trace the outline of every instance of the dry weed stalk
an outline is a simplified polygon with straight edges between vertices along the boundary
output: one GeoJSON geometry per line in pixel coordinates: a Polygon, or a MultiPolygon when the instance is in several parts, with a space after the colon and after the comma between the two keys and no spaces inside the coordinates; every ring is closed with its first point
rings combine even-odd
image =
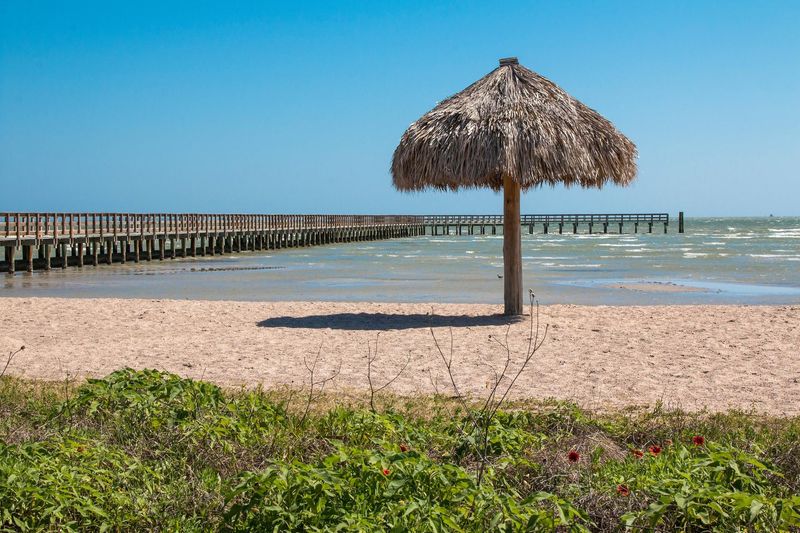
{"type": "Polygon", "coordinates": [[[25,346],[24,345],[15,351],[9,352],[6,362],[2,371],[0,371],[0,378],[2,378],[5,374],[12,361],[16,355],[25,350],[25,346]]]}
{"type": "Polygon", "coordinates": [[[324,342],[324,339],[320,344],[320,346],[310,364],[305,354],[303,360],[306,368],[309,374],[309,379],[310,385],[303,414],[298,425],[303,426],[310,410],[311,404],[319,398],[323,394],[325,386],[337,377],[341,370],[342,363],[341,359],[337,368],[329,375],[317,380],[315,376],[317,370],[317,366],[319,362],[324,342]],[[319,387],[318,388],[315,394],[315,387],[319,387]]]}
{"type": "Polygon", "coordinates": [[[406,369],[411,361],[411,354],[409,353],[405,362],[401,369],[389,380],[379,387],[376,388],[373,383],[372,376],[372,367],[378,356],[379,337],[380,333],[376,334],[375,349],[373,353],[370,343],[368,343],[367,368],[367,378],[370,391],[370,409],[374,414],[376,411],[374,400],[376,394],[385,389],[395,382],[406,369]]]}
{"type": "Polygon", "coordinates": [[[508,339],[511,325],[506,328],[504,341],[490,336],[491,341],[495,342],[505,351],[506,359],[501,372],[489,365],[494,374],[493,384],[486,399],[477,411],[471,408],[457,385],[453,372],[453,339],[452,328],[449,329],[450,338],[449,355],[446,355],[434,333],[433,327],[429,328],[437,350],[443,361],[455,393],[454,399],[458,400],[468,417],[467,425],[472,427],[468,433],[464,427],[461,432],[468,436],[477,434],[473,450],[478,459],[478,468],[477,483],[481,484],[488,462],[489,432],[498,411],[507,399],[510,392],[535,355],[544,343],[549,329],[549,324],[545,325],[541,333],[538,301],[533,292],[529,290],[530,310],[530,327],[527,346],[523,359],[516,373],[510,373],[513,360],[513,356],[508,339]]]}

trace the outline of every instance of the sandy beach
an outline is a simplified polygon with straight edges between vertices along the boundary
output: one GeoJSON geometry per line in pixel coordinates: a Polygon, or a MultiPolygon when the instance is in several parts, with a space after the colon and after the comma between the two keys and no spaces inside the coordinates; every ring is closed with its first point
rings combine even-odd
{"type": "MultiPolygon", "coordinates": [[[[506,339],[507,322],[498,316],[500,305],[206,301],[118,299],[1,298],[3,312],[0,318],[0,349],[4,355],[24,344],[7,373],[46,381],[104,375],[121,367],[156,368],[229,386],[250,385],[302,387],[309,381],[304,361],[320,353],[317,375],[323,377],[341,365],[339,376],[329,385],[332,389],[366,391],[368,345],[378,343],[378,357],[373,366],[374,383],[379,386],[409,361],[406,369],[388,390],[398,394],[453,393],[441,356],[436,349],[430,327],[448,356],[452,333],[454,378],[464,393],[484,395],[492,383],[493,369],[500,369],[507,356],[497,341],[506,339]]],[[[557,398],[597,409],[652,405],[657,402],[689,410],[742,408],[779,415],[800,415],[800,306],[583,306],[559,305],[540,307],[540,325],[550,324],[547,339],[511,395],[515,398],[557,398]]],[[[525,353],[530,322],[511,323],[508,337],[515,367],[525,353]]]]}

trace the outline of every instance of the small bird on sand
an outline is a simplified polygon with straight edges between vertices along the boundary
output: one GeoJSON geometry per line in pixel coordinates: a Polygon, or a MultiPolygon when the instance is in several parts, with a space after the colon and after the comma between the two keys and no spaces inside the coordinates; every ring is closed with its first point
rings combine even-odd
{"type": "Polygon", "coordinates": [[[503,275],[501,274],[497,274],[497,277],[500,279],[504,278],[503,277],[503,275]]]}

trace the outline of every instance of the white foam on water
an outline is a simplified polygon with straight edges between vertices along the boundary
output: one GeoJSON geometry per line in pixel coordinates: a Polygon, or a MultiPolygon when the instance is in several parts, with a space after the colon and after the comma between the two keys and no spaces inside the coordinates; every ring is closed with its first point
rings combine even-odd
{"type": "Polygon", "coordinates": [[[684,258],[691,258],[704,257],[709,255],[708,253],[704,253],[694,252],[696,253],[685,252],[683,255],[684,258]]]}
{"type": "Polygon", "coordinates": [[[583,233],[585,234],[577,234],[572,236],[572,238],[577,239],[613,239],[618,238],[618,235],[612,234],[607,234],[597,233],[589,234],[583,233]]]}

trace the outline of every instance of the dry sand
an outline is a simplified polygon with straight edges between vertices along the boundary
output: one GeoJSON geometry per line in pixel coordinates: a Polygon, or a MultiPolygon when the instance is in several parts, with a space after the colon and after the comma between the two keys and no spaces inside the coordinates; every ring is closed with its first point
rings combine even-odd
{"type": "MultiPolygon", "coordinates": [[[[8,372],[23,377],[59,380],[66,377],[101,376],[121,367],[157,368],[226,385],[303,386],[309,378],[302,359],[312,358],[322,346],[317,376],[324,376],[341,363],[341,372],[331,385],[342,390],[366,390],[367,346],[379,337],[379,356],[374,365],[375,383],[382,384],[410,358],[408,368],[388,390],[401,394],[452,393],[442,360],[436,349],[429,330],[430,325],[448,354],[452,331],[454,375],[461,390],[476,395],[485,394],[492,381],[492,366],[500,369],[507,355],[495,340],[505,338],[507,328],[496,305],[185,301],[110,299],[0,298],[0,354],[25,345],[8,372]]],[[[667,405],[692,410],[723,410],[734,407],[781,415],[800,415],[800,306],[581,306],[559,305],[540,308],[541,322],[550,324],[549,336],[511,395],[516,398],[553,398],[571,400],[589,408],[602,409],[653,404],[661,399],[667,405]]],[[[507,335],[517,364],[527,345],[528,321],[512,324],[507,335]]]]}

